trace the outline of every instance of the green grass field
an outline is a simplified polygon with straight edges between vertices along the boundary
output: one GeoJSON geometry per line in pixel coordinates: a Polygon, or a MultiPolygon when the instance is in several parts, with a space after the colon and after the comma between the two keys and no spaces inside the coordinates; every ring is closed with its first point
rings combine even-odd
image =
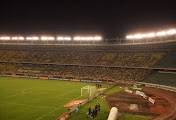
{"type": "MultiPolygon", "coordinates": [[[[95,85],[95,83],[72,82],[65,81],[47,80],[32,79],[24,78],[1,77],[0,78],[0,120],[56,120],[56,118],[68,110],[69,109],[63,106],[71,100],[75,100],[84,99],[88,97],[88,95],[80,96],[80,92],[81,87],[88,85],[95,85]]],[[[102,99],[99,95],[98,97],[87,103],[79,108],[79,112],[76,116],[75,111],[72,112],[68,120],[81,120],[90,119],[92,118],[87,118],[86,112],[87,113],[89,107],[90,107],[94,108],[95,104],[100,103],[101,107],[101,111],[98,114],[96,118],[93,119],[98,120],[106,120],[108,117],[110,109],[109,108],[105,99],[102,99]]],[[[151,119],[151,117],[139,116],[136,115],[122,114],[120,118],[120,120],[130,120],[134,119],[134,120],[138,119],[149,120],[151,119]]],[[[117,86],[109,90],[104,93],[105,94],[110,94],[124,90],[124,88],[119,88],[121,87],[117,86]]],[[[102,88],[103,87],[107,87],[110,85],[103,84],[102,88]]]]}
{"type": "Polygon", "coordinates": [[[71,82],[64,81],[46,80],[45,80],[32,79],[22,78],[0,77],[0,120],[54,120],[60,115],[68,110],[69,109],[64,107],[65,104],[72,100],[83,99],[88,97],[88,95],[86,95],[82,97],[80,97],[80,88],[86,85],[91,85],[91,83],[71,82]]]}

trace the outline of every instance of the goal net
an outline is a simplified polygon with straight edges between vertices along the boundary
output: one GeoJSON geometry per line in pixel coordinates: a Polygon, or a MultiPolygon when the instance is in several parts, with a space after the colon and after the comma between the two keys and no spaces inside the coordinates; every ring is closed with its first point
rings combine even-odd
{"type": "Polygon", "coordinates": [[[85,95],[83,94],[88,94],[90,98],[92,96],[93,96],[96,91],[96,87],[94,86],[90,86],[88,85],[81,88],[81,96],[85,95]]]}

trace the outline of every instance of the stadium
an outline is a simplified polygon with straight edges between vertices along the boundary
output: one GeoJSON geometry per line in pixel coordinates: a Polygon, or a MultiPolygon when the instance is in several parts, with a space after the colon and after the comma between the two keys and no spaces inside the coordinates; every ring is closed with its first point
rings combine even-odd
{"type": "Polygon", "coordinates": [[[123,40],[117,41],[117,43],[107,43],[102,36],[77,36],[73,37],[67,36],[11,36],[1,35],[0,40],[0,120],[46,120],[84,120],[93,118],[97,120],[117,120],[115,119],[124,120],[175,120],[176,118],[176,60],[176,37],[175,39],[176,30],[172,29],[160,32],[133,35],[129,35],[123,40]],[[89,107],[93,110],[98,103],[101,107],[96,116],[91,116],[88,112],[89,107]],[[115,107],[117,111],[112,113],[111,108],[115,107]],[[79,110],[76,113],[77,106],[79,110]],[[109,118],[111,114],[112,118],[109,118]]]}

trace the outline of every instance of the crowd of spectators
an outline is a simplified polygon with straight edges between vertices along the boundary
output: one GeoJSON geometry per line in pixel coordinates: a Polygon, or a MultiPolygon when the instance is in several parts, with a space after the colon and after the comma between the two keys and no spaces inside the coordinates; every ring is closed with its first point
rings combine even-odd
{"type": "Polygon", "coordinates": [[[69,65],[91,65],[116,66],[121,66],[140,67],[150,67],[158,63],[165,54],[164,52],[145,52],[127,51],[121,51],[123,52],[117,51],[89,51],[69,50],[65,51],[59,50],[61,51],[53,50],[48,51],[46,50],[40,50],[42,51],[36,50],[20,50],[10,50],[4,51],[6,50],[0,50],[0,61],[7,62],[5,61],[14,62],[20,62],[39,63],[57,64],[64,65],[62,64],[69,65]]]}
{"type": "MultiPolygon", "coordinates": [[[[0,70],[3,71],[4,72],[19,73],[31,75],[40,76],[46,76],[44,77],[53,76],[59,76],[65,78],[84,79],[84,78],[92,80],[102,80],[106,81],[111,80],[111,81],[122,80],[132,80],[141,81],[145,78],[151,74],[151,70],[143,69],[122,68],[114,67],[108,67],[90,66],[86,66],[68,65],[53,65],[47,64],[49,65],[41,64],[14,64],[6,63],[6,67],[5,65],[3,65],[4,69],[0,70]]],[[[1,69],[1,63],[0,65],[0,69],[1,69]]]]}
{"type": "Polygon", "coordinates": [[[141,68],[134,68],[137,67],[150,67],[154,65],[159,62],[166,53],[165,52],[137,51],[119,51],[97,50],[74,50],[70,49],[48,50],[43,49],[41,50],[18,50],[14,49],[12,50],[0,50],[0,73],[6,73],[8,72],[12,73],[25,74],[31,74],[37,76],[53,76],[68,77],[78,79],[83,79],[85,78],[95,80],[110,80],[114,81],[119,80],[132,80],[141,81],[145,78],[151,74],[152,70],[145,69],[141,68]]]}

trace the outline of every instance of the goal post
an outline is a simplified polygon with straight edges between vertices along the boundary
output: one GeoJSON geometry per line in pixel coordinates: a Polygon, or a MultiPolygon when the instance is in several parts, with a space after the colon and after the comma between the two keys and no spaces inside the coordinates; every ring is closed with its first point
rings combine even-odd
{"type": "Polygon", "coordinates": [[[85,94],[89,94],[89,98],[90,97],[95,94],[93,93],[96,93],[96,86],[92,86],[88,85],[81,88],[81,96],[83,96],[85,94]]]}

